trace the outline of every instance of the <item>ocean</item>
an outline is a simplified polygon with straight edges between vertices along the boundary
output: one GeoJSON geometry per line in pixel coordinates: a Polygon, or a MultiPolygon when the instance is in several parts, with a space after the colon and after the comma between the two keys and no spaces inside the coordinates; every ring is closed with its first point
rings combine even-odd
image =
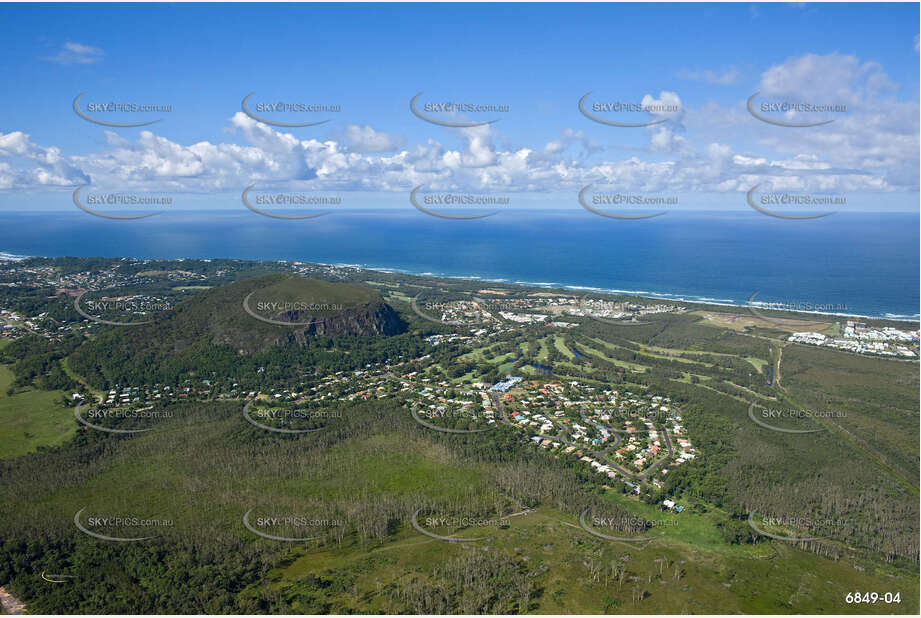
{"type": "Polygon", "coordinates": [[[757,291],[757,301],[786,303],[821,312],[915,320],[919,315],[919,213],[840,213],[820,219],[796,221],[772,218],[755,212],[673,212],[659,218],[633,221],[608,220],[583,211],[507,211],[490,218],[465,221],[438,219],[416,211],[367,211],[341,211],[312,220],[281,221],[246,211],[176,211],[141,220],[111,221],[80,212],[0,213],[0,252],[15,255],[132,257],[142,259],[218,258],[309,261],[418,274],[624,293],[655,297],[743,305],[757,291]]]}

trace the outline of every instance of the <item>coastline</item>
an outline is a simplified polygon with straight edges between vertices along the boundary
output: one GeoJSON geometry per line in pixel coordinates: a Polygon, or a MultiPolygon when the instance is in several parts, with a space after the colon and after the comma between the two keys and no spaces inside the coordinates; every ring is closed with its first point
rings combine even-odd
{"type": "MultiPolygon", "coordinates": [[[[287,259],[285,260],[264,260],[268,262],[286,263],[291,262],[302,262],[334,267],[392,274],[449,279],[473,282],[495,283],[509,285],[567,290],[578,292],[625,296],[647,300],[719,306],[731,308],[743,308],[750,306],[748,302],[702,295],[688,294],[677,294],[644,290],[630,290],[551,282],[543,282],[519,280],[473,275],[454,275],[425,271],[419,272],[395,267],[350,263],[332,263],[303,259],[287,259]]],[[[781,301],[759,300],[751,303],[752,307],[766,310],[844,318],[856,318],[891,321],[917,324],[921,318],[921,313],[912,315],[888,313],[876,314],[814,311],[802,309],[778,310],[770,305],[781,301]]],[[[58,256],[29,256],[0,251],[0,262],[8,261],[17,262],[34,257],[60,257],[58,256]]],[[[185,259],[195,260],[216,258],[190,257],[185,259]]],[[[145,258],[132,258],[143,262],[145,258]]]]}
{"type": "MultiPolygon", "coordinates": [[[[733,308],[746,308],[749,304],[743,301],[739,302],[729,299],[720,299],[707,296],[679,295],[641,290],[626,290],[551,282],[536,282],[483,277],[474,275],[451,275],[428,272],[414,272],[403,269],[352,264],[312,262],[317,264],[368,271],[426,277],[454,279],[472,282],[495,283],[510,285],[579,291],[586,293],[593,293],[633,297],[642,299],[695,304],[723,306],[733,308]]],[[[773,301],[756,301],[751,303],[753,307],[766,310],[849,318],[858,318],[916,323],[921,319],[921,314],[909,315],[888,313],[881,315],[800,310],[778,310],[770,306],[773,301]]]]}

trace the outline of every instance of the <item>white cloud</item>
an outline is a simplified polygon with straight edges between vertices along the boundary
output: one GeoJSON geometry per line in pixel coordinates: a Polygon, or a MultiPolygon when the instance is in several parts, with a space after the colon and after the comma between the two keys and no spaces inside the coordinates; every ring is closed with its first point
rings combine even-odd
{"type": "Polygon", "coordinates": [[[348,125],[345,130],[342,139],[345,145],[352,151],[361,153],[382,152],[391,152],[403,146],[406,142],[405,137],[389,135],[385,133],[376,131],[369,126],[348,125]]]}
{"type": "Polygon", "coordinates": [[[578,144],[581,148],[580,156],[585,157],[603,151],[603,146],[596,141],[589,138],[583,131],[567,128],[561,132],[560,137],[549,142],[544,147],[542,152],[532,154],[535,158],[543,156],[543,157],[552,158],[562,154],[573,146],[578,144]]]}
{"type": "MultiPolygon", "coordinates": [[[[16,189],[53,186],[70,187],[89,182],[119,189],[188,192],[236,191],[251,183],[304,189],[331,190],[405,191],[418,184],[441,190],[524,191],[575,191],[588,183],[605,183],[628,189],[651,191],[743,191],[760,182],[781,177],[785,184],[806,190],[839,186],[887,190],[884,173],[855,174],[835,169],[818,157],[798,156],[776,160],[734,152],[728,144],[710,143],[699,154],[672,132],[673,128],[654,127],[650,137],[654,144],[665,132],[670,140],[680,139],[683,145],[669,161],[647,162],[635,156],[628,159],[587,164],[584,159],[566,159],[554,141],[540,151],[524,148],[500,151],[491,147],[488,126],[462,130],[468,141],[463,150],[449,150],[434,140],[390,155],[354,153],[335,141],[299,140],[291,134],[279,132],[238,112],[230,122],[250,144],[197,142],[186,146],[145,130],[133,141],[107,131],[107,147],[103,152],[67,158],[56,149],[39,147],[21,133],[0,134],[0,189],[16,189]],[[31,161],[31,169],[12,167],[2,159],[31,161]]],[[[559,142],[575,143],[586,138],[580,131],[565,131],[559,142]]]]}
{"type": "Polygon", "coordinates": [[[894,88],[893,84],[880,65],[874,62],[861,63],[856,56],[833,53],[825,55],[807,54],[771,67],[762,74],[759,88],[764,96],[796,96],[801,101],[813,103],[858,104],[894,88]]]}
{"type": "Polygon", "coordinates": [[[897,101],[889,78],[877,64],[859,62],[856,57],[833,54],[826,56],[807,55],[767,68],[758,86],[762,91],[797,100],[847,103],[849,113],[837,115],[833,124],[809,129],[782,128],[760,122],[747,113],[743,100],[727,108],[711,102],[699,109],[686,109],[678,93],[667,91],[643,97],[643,105],[670,105],[678,111],[656,112],[653,117],[667,121],[644,130],[649,143],[642,153],[625,158],[597,156],[603,149],[592,137],[617,140],[623,134],[607,128],[582,130],[566,129],[544,145],[496,145],[495,127],[488,125],[453,130],[463,144],[452,149],[433,139],[412,145],[369,126],[349,126],[336,139],[304,139],[257,121],[239,111],[230,118],[227,143],[198,142],[185,145],[144,129],[134,140],[107,131],[105,145],[96,153],[68,157],[57,147],[34,144],[24,132],[0,133],[0,189],[10,190],[34,187],[70,187],[88,182],[120,189],[187,192],[238,191],[250,184],[306,190],[406,191],[420,183],[437,190],[577,192],[585,184],[609,184],[632,191],[740,192],[764,182],[802,191],[889,191],[918,189],[918,101],[897,101]]]}
{"type": "Polygon", "coordinates": [[[63,65],[82,64],[90,64],[101,61],[104,55],[103,50],[99,48],[74,42],[65,42],[62,47],[55,55],[47,57],[43,57],[43,60],[63,65]]]}
{"type": "Polygon", "coordinates": [[[18,164],[14,165],[4,162],[0,170],[0,188],[6,189],[57,186],[69,186],[89,182],[89,177],[84,173],[56,147],[42,147],[32,142],[27,134],[18,131],[5,134],[0,133],[0,158],[7,158],[18,164]]]}
{"type": "Polygon", "coordinates": [[[766,126],[758,128],[762,131],[761,142],[780,152],[800,154],[812,153],[822,157],[834,167],[853,169],[880,176],[887,185],[918,190],[919,162],[919,101],[900,101],[894,95],[896,87],[879,64],[872,62],[861,62],[854,56],[831,54],[823,56],[809,54],[769,68],[762,76],[760,88],[764,94],[785,100],[815,104],[847,105],[847,112],[822,114],[808,112],[788,114],[786,118],[793,121],[815,120],[818,116],[835,120],[831,124],[809,129],[785,129],[771,130],[766,126]]]}

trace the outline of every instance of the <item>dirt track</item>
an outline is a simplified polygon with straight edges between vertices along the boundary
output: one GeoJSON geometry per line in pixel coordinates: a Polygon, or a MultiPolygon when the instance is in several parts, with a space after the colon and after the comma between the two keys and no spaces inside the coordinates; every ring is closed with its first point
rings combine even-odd
{"type": "Polygon", "coordinates": [[[26,610],[25,605],[18,599],[11,594],[7,592],[4,588],[0,587],[0,607],[4,614],[17,615],[25,614],[26,610]]]}

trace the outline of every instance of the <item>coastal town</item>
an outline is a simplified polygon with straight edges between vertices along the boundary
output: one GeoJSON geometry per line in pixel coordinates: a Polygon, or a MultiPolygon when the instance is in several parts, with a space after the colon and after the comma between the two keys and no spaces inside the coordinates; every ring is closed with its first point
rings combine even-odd
{"type": "MultiPolygon", "coordinates": [[[[259,367],[253,376],[198,375],[173,384],[116,384],[106,392],[93,392],[84,387],[70,395],[70,401],[153,419],[152,408],[190,401],[234,401],[317,410],[351,402],[398,397],[426,427],[454,433],[478,432],[504,425],[521,432],[530,443],[557,456],[572,457],[594,473],[620,480],[638,494],[643,484],[660,488],[669,470],[699,456],[688,438],[680,413],[668,397],[585,380],[554,376],[552,367],[533,360],[526,364],[527,375],[511,375],[512,362],[489,380],[473,371],[452,375],[432,357],[447,344],[461,360],[495,345],[504,346],[537,327],[566,330],[582,325],[572,319],[589,318],[604,322],[623,323],[658,314],[688,312],[687,306],[670,303],[615,302],[542,290],[511,296],[507,290],[482,287],[472,298],[457,300],[409,299],[413,312],[431,322],[464,328],[424,336],[430,351],[413,358],[399,357],[354,371],[340,371],[321,376],[307,370],[296,383],[275,383],[262,377],[265,367],[259,367]]],[[[0,289],[48,287],[73,299],[87,290],[141,290],[151,277],[164,277],[178,289],[201,289],[232,274],[238,265],[222,266],[205,275],[200,268],[158,270],[142,261],[128,260],[137,273],[125,274],[118,264],[92,271],[62,272],[61,268],[6,261],[0,289]]],[[[790,342],[832,347],[851,352],[912,359],[917,357],[918,332],[886,327],[874,328],[859,320],[849,320],[836,338],[815,332],[793,333],[790,342]]],[[[0,334],[13,339],[30,334],[56,340],[71,332],[88,336],[101,326],[91,319],[58,320],[45,311],[30,315],[0,305],[0,334]]],[[[282,268],[299,274],[348,279],[352,268],[284,261],[282,268]]],[[[131,308],[133,303],[167,302],[165,294],[117,292],[107,296],[131,308]]],[[[562,347],[574,357],[583,357],[575,347],[562,347]]],[[[148,311],[127,311],[142,318],[148,311]]]]}
{"type": "Polygon", "coordinates": [[[504,322],[522,325],[536,324],[562,328],[575,328],[578,323],[564,321],[565,316],[585,317],[594,319],[630,322],[645,316],[672,313],[685,313],[688,309],[681,305],[660,303],[616,302],[557,293],[543,292],[530,293],[524,298],[501,298],[505,291],[489,289],[481,289],[478,294],[500,296],[500,298],[475,298],[471,300],[432,300],[413,302],[413,310],[422,317],[448,325],[478,325],[486,328],[499,325],[504,322]]]}
{"type": "Polygon", "coordinates": [[[918,359],[919,331],[900,330],[893,327],[871,328],[864,322],[856,320],[847,320],[841,336],[833,337],[817,332],[796,332],[788,338],[790,342],[838,349],[854,353],[911,359],[918,359]]]}
{"type": "MultiPolygon", "coordinates": [[[[210,260],[177,260],[168,268],[155,261],[124,258],[100,267],[80,270],[33,264],[22,258],[7,256],[0,259],[0,338],[14,339],[30,333],[58,340],[69,333],[89,334],[99,328],[94,318],[126,322],[146,320],[199,290],[232,280],[253,266],[239,260],[221,260],[219,267],[210,260]],[[46,289],[50,292],[46,299],[63,296],[69,299],[79,299],[79,305],[92,318],[45,311],[26,312],[4,301],[4,295],[46,289]],[[156,292],[148,289],[156,282],[156,292]]],[[[541,291],[513,295],[508,289],[488,288],[480,289],[469,298],[446,295],[426,299],[395,296],[393,300],[405,300],[417,316],[441,325],[469,327],[472,331],[429,339],[431,343],[495,337],[515,329],[539,326],[562,330],[577,328],[581,324],[572,318],[587,318],[610,324],[640,324],[644,318],[667,314],[685,315],[692,309],[681,303],[631,300],[616,301],[575,294],[541,291]]],[[[790,342],[827,347],[860,354],[908,359],[918,359],[919,331],[895,326],[871,327],[862,319],[848,320],[837,337],[818,332],[795,332],[787,337],[790,342]]],[[[293,261],[279,261],[271,264],[279,271],[308,277],[319,276],[335,280],[350,280],[363,272],[358,268],[293,261]]],[[[387,297],[387,286],[367,281],[380,289],[387,297]]]]}

